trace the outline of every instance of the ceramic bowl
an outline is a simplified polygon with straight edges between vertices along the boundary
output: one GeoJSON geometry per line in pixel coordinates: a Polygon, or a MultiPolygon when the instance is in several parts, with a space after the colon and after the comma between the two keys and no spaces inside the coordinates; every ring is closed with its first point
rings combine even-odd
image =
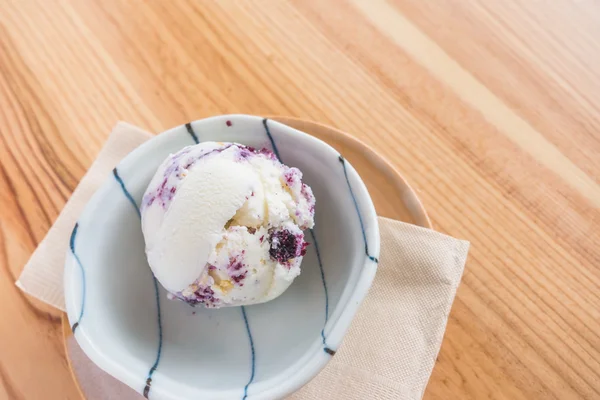
{"type": "Polygon", "coordinates": [[[78,343],[90,359],[105,371],[147,397],[154,399],[277,399],[295,391],[317,374],[334,355],[358,307],[367,293],[376,272],[379,252],[379,235],[375,210],[367,189],[354,168],[336,150],[318,139],[275,121],[247,115],[227,115],[200,120],[170,130],[151,139],[125,157],[89,202],[73,230],[65,267],[65,295],[68,318],[78,343]],[[146,187],[158,166],[168,155],[186,146],[203,141],[228,141],[272,149],[286,165],[298,167],[304,174],[304,181],[312,187],[317,200],[315,228],[306,235],[311,244],[302,264],[302,273],[282,296],[266,304],[218,309],[192,308],[184,303],[167,299],[166,292],[154,278],[146,260],[138,206],[146,187]]]}

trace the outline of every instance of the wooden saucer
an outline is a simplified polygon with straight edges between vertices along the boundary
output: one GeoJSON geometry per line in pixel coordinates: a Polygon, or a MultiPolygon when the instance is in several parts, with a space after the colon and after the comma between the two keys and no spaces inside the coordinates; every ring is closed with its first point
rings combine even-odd
{"type": "MultiPolygon", "coordinates": [[[[294,128],[310,134],[326,142],[340,152],[356,169],[365,183],[373,200],[378,215],[428,228],[432,227],[429,217],[416,194],[406,181],[392,165],[366,145],[348,134],[334,128],[314,122],[288,117],[268,117],[294,128]]],[[[107,397],[123,399],[140,398],[134,391],[102,371],[90,361],[79,347],[72,335],[66,314],[62,315],[63,335],[68,362],[76,384],[84,398],[86,393],[98,393],[99,388],[109,393],[107,397]]]]}
{"type": "Polygon", "coordinates": [[[386,160],[365,144],[348,134],[334,128],[314,122],[288,117],[272,117],[271,119],[278,121],[299,130],[310,134],[326,142],[340,152],[356,169],[365,183],[373,200],[378,215],[428,228],[432,228],[430,220],[424,208],[416,194],[399,172],[386,160]]]}

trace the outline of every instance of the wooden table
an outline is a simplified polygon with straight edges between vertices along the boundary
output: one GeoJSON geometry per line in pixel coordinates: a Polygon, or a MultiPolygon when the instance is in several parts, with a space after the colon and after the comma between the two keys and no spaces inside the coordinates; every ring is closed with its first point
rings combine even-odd
{"type": "Polygon", "coordinates": [[[77,398],[61,341],[59,313],[22,294],[13,283],[34,248],[43,237],[117,120],[124,120],[156,132],[194,119],[231,112],[265,115],[291,115],[331,124],[360,138],[394,163],[418,191],[437,229],[473,242],[468,263],[450,318],[442,348],[425,399],[600,399],[600,3],[593,0],[516,1],[464,0],[233,1],[0,0],[0,226],[0,397],[14,399],[52,399],[77,398]]]}

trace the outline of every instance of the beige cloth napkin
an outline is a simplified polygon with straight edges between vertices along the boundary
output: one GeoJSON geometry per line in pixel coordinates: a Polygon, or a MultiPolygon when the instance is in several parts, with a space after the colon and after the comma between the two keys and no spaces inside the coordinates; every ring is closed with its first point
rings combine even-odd
{"type": "MultiPolygon", "coordinates": [[[[351,399],[421,399],[439,351],[451,306],[462,274],[470,243],[427,229],[380,217],[381,251],[377,275],[366,299],[353,322],[339,350],[323,371],[312,381],[289,398],[294,400],[351,399]]],[[[125,155],[152,136],[148,133],[126,123],[118,123],[107,142],[63,209],[56,221],[29,260],[16,284],[25,292],[64,311],[63,282],[63,268],[70,232],[87,201],[125,155]]],[[[83,391],[89,399],[124,398],[138,399],[142,397],[90,363],[72,337],[67,347],[83,391]]]]}

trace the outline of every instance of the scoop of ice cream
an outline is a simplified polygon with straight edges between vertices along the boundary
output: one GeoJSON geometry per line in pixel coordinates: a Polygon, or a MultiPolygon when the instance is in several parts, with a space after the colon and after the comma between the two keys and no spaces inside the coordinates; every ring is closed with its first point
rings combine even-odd
{"type": "Polygon", "coordinates": [[[300,266],[307,244],[304,239],[303,230],[313,227],[315,199],[309,186],[302,182],[302,173],[279,162],[273,153],[265,149],[260,150],[234,143],[207,142],[187,147],[167,158],[158,169],[146,190],[141,207],[142,225],[149,264],[156,278],[169,292],[171,298],[178,298],[192,305],[201,304],[210,307],[245,305],[269,301],[283,293],[300,273],[300,266]]]}

